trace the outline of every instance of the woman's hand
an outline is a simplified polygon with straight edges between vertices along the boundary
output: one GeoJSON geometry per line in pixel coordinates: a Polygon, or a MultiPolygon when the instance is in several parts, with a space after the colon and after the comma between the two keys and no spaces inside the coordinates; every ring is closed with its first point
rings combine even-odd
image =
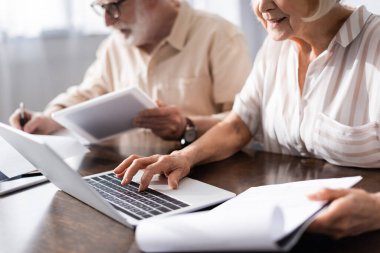
{"type": "Polygon", "coordinates": [[[114,169],[114,173],[120,178],[122,178],[122,184],[124,185],[129,183],[139,170],[144,170],[142,177],[140,182],[139,191],[145,190],[149,185],[153,176],[157,174],[161,174],[165,175],[168,179],[168,184],[170,188],[175,189],[177,188],[180,180],[184,177],[189,174],[191,166],[190,162],[188,160],[185,156],[180,155],[178,151],[174,151],[171,155],[155,155],[148,157],[143,157],[136,155],[131,155],[121,163],[118,167],[114,169]]]}
{"type": "Polygon", "coordinates": [[[314,222],[310,225],[309,230],[312,232],[327,234],[337,238],[341,238],[347,236],[351,236],[358,235],[365,232],[378,229],[380,228],[380,195],[369,193],[363,190],[355,189],[343,189],[337,190],[326,189],[309,196],[310,199],[320,201],[328,201],[332,203],[329,206],[317,216],[314,222]]]}

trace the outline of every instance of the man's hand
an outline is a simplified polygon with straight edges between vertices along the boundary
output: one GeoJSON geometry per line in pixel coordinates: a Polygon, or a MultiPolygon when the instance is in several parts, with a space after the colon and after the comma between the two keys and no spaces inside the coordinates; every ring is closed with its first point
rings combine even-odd
{"type": "Polygon", "coordinates": [[[157,101],[158,108],[143,110],[138,116],[134,118],[134,122],[135,126],[143,128],[151,129],[153,133],[165,140],[178,140],[181,138],[186,126],[186,118],[177,106],[166,106],[162,101],[157,101]]]}
{"type": "Polygon", "coordinates": [[[20,110],[18,109],[10,116],[9,121],[11,125],[12,126],[16,128],[24,131],[28,133],[37,134],[50,134],[60,129],[62,129],[62,126],[60,125],[49,116],[39,112],[34,112],[26,110],[24,114],[26,122],[24,126],[22,127],[20,123],[20,110]]]}
{"type": "Polygon", "coordinates": [[[310,225],[309,230],[313,232],[326,234],[338,239],[347,236],[351,236],[358,235],[362,233],[380,228],[380,196],[375,194],[371,194],[362,190],[356,189],[343,189],[337,190],[326,189],[309,196],[310,199],[320,201],[328,201],[332,203],[329,206],[317,216],[314,222],[310,225]]]}
{"type": "Polygon", "coordinates": [[[175,150],[172,154],[168,155],[155,155],[148,157],[142,157],[135,155],[131,155],[121,163],[118,167],[114,169],[114,173],[120,178],[122,178],[122,184],[124,185],[129,183],[139,170],[144,170],[140,183],[139,191],[145,190],[149,185],[154,175],[159,174],[165,175],[168,179],[168,184],[171,189],[176,189],[178,186],[180,180],[187,175],[190,171],[190,164],[187,159],[183,156],[179,155],[175,150]]]}

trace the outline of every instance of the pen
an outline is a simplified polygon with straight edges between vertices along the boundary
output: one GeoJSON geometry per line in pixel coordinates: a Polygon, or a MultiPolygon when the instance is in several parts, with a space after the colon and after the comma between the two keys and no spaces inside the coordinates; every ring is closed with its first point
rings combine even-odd
{"type": "Polygon", "coordinates": [[[7,179],[7,181],[12,181],[17,179],[26,178],[41,176],[44,175],[40,172],[29,172],[31,173],[27,173],[12,177],[7,179]]]}
{"type": "Polygon", "coordinates": [[[20,121],[21,128],[23,128],[26,123],[25,110],[24,103],[22,102],[21,101],[19,107],[20,113],[20,117],[19,121],[20,121]]]}

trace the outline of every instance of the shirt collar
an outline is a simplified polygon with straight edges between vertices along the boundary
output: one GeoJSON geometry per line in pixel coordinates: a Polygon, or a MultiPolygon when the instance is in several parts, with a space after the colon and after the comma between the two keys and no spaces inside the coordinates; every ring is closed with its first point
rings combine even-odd
{"type": "Polygon", "coordinates": [[[175,21],[172,29],[171,32],[167,38],[166,41],[170,44],[175,48],[181,51],[184,47],[186,39],[190,29],[190,23],[193,12],[192,8],[189,6],[187,2],[181,0],[181,4],[178,15],[175,21]]]}
{"type": "Polygon", "coordinates": [[[335,37],[335,41],[341,45],[343,47],[347,47],[360,33],[363,29],[366,23],[372,14],[364,7],[366,6],[361,6],[357,8],[345,22],[342,26],[338,32],[335,37]]]}

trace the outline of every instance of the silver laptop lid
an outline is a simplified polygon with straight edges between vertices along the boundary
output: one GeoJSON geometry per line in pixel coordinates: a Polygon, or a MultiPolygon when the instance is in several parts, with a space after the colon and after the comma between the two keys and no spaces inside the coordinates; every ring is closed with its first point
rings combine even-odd
{"type": "Polygon", "coordinates": [[[70,195],[78,199],[119,222],[128,226],[133,227],[132,224],[128,223],[120,214],[93,189],[72,169],[48,146],[42,141],[31,135],[10,127],[4,124],[0,123],[0,135],[19,152],[36,167],[53,183],[58,187],[70,195]]]}

